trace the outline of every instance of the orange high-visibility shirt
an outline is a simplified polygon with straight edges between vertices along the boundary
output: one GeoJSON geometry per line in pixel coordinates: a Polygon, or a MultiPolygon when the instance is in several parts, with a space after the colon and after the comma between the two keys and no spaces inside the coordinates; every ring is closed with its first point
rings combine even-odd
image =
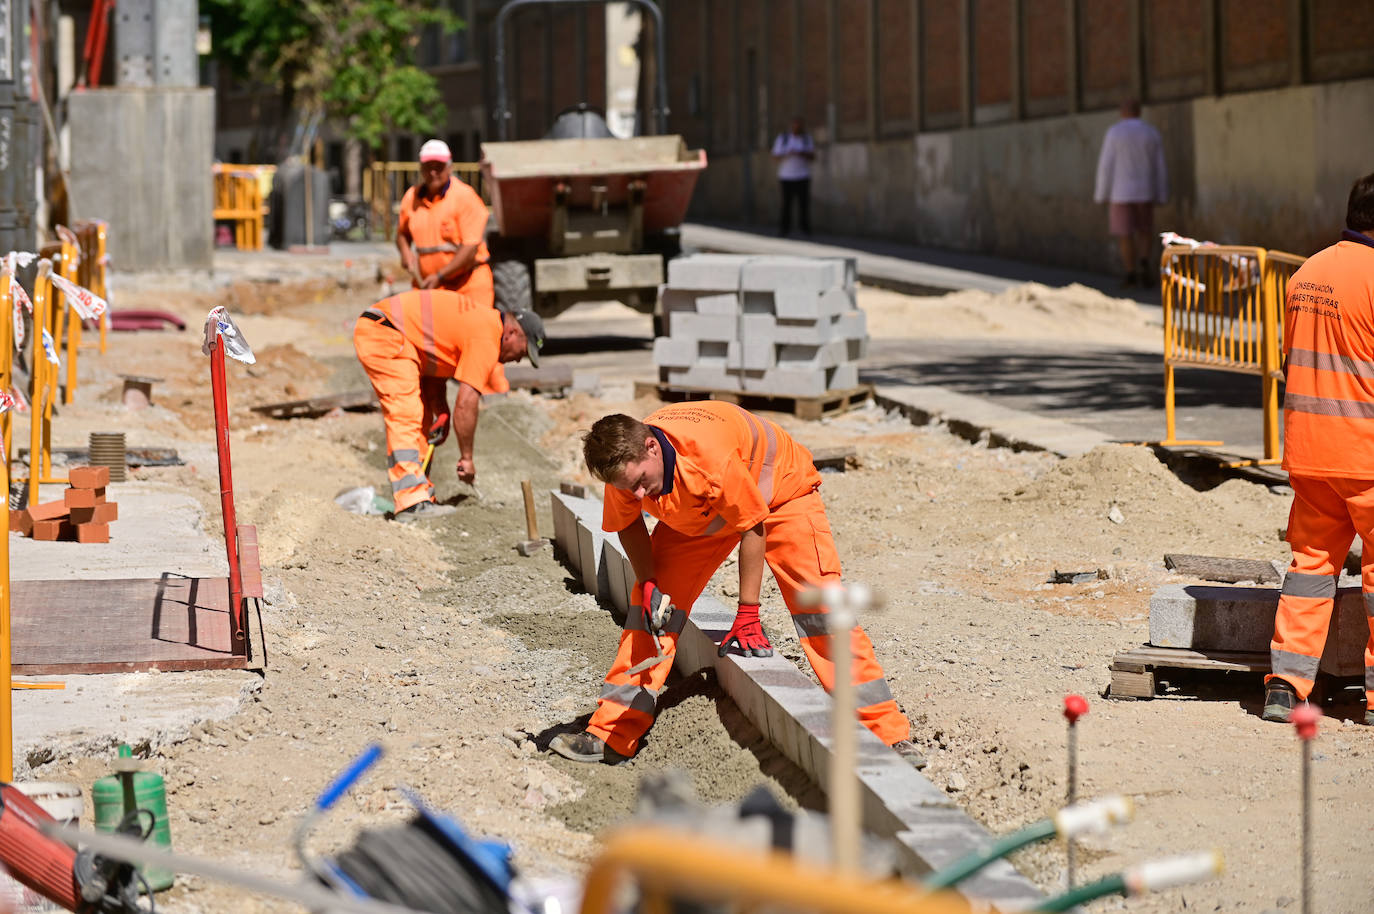
{"type": "Polygon", "coordinates": [[[665,492],[654,498],[636,499],[633,494],[606,485],[602,528],[610,533],[624,530],[645,510],[677,531],[691,536],[741,534],[766,519],[771,509],[815,490],[822,481],[809,452],[776,424],[732,404],[712,400],[668,405],[647,416],[645,423],[662,433],[676,453],[669,488],[665,464],[665,492]]]}
{"type": "MultiPolygon", "coordinates": [[[[397,231],[409,234],[417,249],[476,244],[477,265],[470,272],[446,278],[443,288],[468,294],[491,293],[493,288],[490,268],[486,265],[490,257],[484,238],[490,214],[479,195],[468,184],[451,177],[447,189],[439,196],[427,195],[422,184],[410,187],[402,198],[397,231]]],[[[427,276],[439,270],[452,259],[455,253],[449,249],[417,255],[421,274],[427,276]]]]}
{"type": "Polygon", "coordinates": [[[1347,231],[1341,241],[1315,254],[1288,280],[1284,322],[1285,379],[1283,468],[1299,475],[1374,479],[1374,240],[1347,231]]]}
{"type": "Polygon", "coordinates": [[[481,393],[500,393],[509,389],[499,360],[502,329],[502,314],[493,308],[476,305],[467,296],[440,289],[436,290],[411,290],[395,295],[372,306],[368,311],[381,314],[412,344],[419,355],[422,376],[451,377],[469,384],[481,393]]]}

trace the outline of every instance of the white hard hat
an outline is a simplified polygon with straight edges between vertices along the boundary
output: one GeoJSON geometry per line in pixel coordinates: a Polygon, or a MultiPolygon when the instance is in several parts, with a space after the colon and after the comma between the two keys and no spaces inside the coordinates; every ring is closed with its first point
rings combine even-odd
{"type": "Polygon", "coordinates": [[[421,163],[432,161],[451,162],[452,156],[448,145],[442,140],[436,138],[426,141],[421,147],[418,158],[421,163]]]}

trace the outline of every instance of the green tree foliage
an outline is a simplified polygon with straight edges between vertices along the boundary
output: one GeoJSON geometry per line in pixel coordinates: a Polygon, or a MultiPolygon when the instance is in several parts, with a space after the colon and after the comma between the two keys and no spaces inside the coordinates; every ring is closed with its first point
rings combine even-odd
{"type": "Polygon", "coordinates": [[[429,0],[202,0],[201,9],[210,15],[214,56],[244,79],[281,90],[286,111],[297,110],[305,123],[318,114],[345,123],[350,134],[375,149],[387,133],[396,130],[430,134],[443,119],[443,105],[435,80],[416,65],[415,52],[421,31],[432,26],[449,33],[463,26],[461,21],[429,0]]]}

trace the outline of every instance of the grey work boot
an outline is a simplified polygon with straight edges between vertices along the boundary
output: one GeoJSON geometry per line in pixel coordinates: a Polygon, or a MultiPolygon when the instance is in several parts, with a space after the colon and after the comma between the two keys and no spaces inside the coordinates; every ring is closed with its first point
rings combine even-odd
{"type": "Polygon", "coordinates": [[[601,739],[585,731],[577,734],[561,734],[553,738],[549,744],[549,749],[564,757],[574,761],[586,763],[601,763],[616,765],[626,761],[628,757],[623,755],[611,748],[601,739]]]}
{"type": "Polygon", "coordinates": [[[457,509],[451,505],[441,504],[432,500],[426,500],[415,504],[394,514],[393,519],[397,522],[405,524],[442,517],[455,513],[457,509]]]}
{"type": "Polygon", "coordinates": [[[904,739],[892,745],[891,748],[900,756],[918,770],[925,768],[927,763],[912,740],[904,739]]]}
{"type": "Polygon", "coordinates": [[[1290,715],[1298,702],[1298,698],[1294,687],[1286,681],[1279,679],[1273,679],[1266,686],[1264,707],[1261,715],[1263,720],[1273,722],[1288,722],[1290,715]]]}

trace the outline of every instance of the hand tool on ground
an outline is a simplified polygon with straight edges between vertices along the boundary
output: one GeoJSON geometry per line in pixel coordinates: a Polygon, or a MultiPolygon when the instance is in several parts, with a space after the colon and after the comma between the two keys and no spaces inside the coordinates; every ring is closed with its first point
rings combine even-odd
{"type": "Polygon", "coordinates": [[[537,530],[535,507],[532,490],[532,484],[530,480],[524,480],[521,485],[524,502],[526,524],[527,528],[527,539],[517,544],[516,549],[523,556],[530,556],[544,545],[544,539],[539,536],[537,530]]]}
{"type": "Polygon", "coordinates": [[[627,675],[634,675],[672,658],[662,648],[660,638],[666,631],[667,625],[674,609],[669,596],[661,591],[654,582],[646,582],[643,586],[643,600],[640,608],[647,628],[655,646],[656,655],[639,662],[627,670],[627,675]]]}

